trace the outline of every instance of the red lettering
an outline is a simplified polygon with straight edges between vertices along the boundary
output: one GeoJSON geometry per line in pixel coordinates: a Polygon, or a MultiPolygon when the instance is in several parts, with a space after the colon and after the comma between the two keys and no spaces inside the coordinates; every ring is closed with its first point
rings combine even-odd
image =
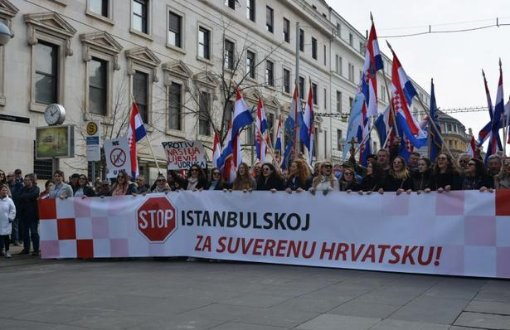
{"type": "Polygon", "coordinates": [[[409,259],[410,264],[413,265],[415,264],[413,253],[416,251],[417,247],[418,246],[414,246],[411,248],[408,246],[406,246],[404,250],[404,253],[402,257],[402,264],[406,264],[407,260],[409,259]]]}
{"type": "Polygon", "coordinates": [[[365,253],[361,261],[361,262],[365,262],[368,259],[370,259],[372,263],[375,263],[375,246],[372,244],[370,244],[365,252],[365,253]]]}

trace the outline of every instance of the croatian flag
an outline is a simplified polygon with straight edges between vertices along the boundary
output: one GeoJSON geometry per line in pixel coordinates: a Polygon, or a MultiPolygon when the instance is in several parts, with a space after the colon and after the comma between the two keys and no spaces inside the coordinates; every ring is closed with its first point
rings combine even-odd
{"type": "Polygon", "coordinates": [[[130,122],[128,128],[127,135],[130,151],[131,169],[131,173],[133,180],[138,176],[139,172],[137,158],[137,152],[136,143],[143,139],[147,134],[141,116],[140,116],[136,102],[133,102],[131,115],[130,116],[130,122]]]}
{"type": "Polygon", "coordinates": [[[365,58],[362,80],[362,89],[367,105],[367,116],[370,117],[377,116],[378,112],[377,95],[377,71],[382,70],[383,68],[383,60],[379,49],[375,27],[373,23],[372,24],[368,40],[367,39],[365,58]]]}
{"type": "Polygon", "coordinates": [[[492,122],[494,110],[492,103],[492,102],[488,85],[484,71],[482,69],[483,80],[484,78],[484,84],[486,95],[490,120],[481,130],[478,135],[478,147],[482,146],[483,143],[489,138],[491,134],[492,122]]]}
{"type": "Polygon", "coordinates": [[[243,128],[249,125],[253,122],[253,118],[251,114],[250,109],[246,104],[243,97],[237,88],[235,90],[236,96],[236,100],[234,108],[234,112],[232,122],[232,128],[231,137],[230,141],[232,146],[233,156],[234,163],[236,167],[242,162],[241,150],[240,145],[240,133],[243,128]]]}
{"type": "Polygon", "coordinates": [[[281,129],[282,123],[282,118],[281,113],[279,116],[277,129],[276,134],[276,140],[274,146],[274,150],[279,152],[281,156],[282,146],[282,127],[281,129]]]}
{"type": "Polygon", "coordinates": [[[223,177],[226,182],[231,183],[234,181],[236,174],[236,169],[233,158],[233,150],[231,138],[232,136],[232,120],[230,120],[229,125],[229,129],[226,137],[225,146],[218,161],[218,168],[220,168],[222,172],[223,177]]]}
{"type": "Polygon", "coordinates": [[[505,108],[505,114],[507,130],[507,133],[509,135],[508,137],[507,144],[510,144],[510,133],[509,134],[508,132],[510,132],[510,97],[509,96],[509,101],[506,103],[505,108]]]}
{"type": "Polygon", "coordinates": [[[487,163],[489,157],[502,149],[501,141],[499,137],[499,130],[502,126],[502,122],[504,115],[505,111],[504,107],[503,77],[501,65],[500,66],[500,75],[496,99],[496,104],[494,108],[494,113],[492,117],[491,133],[490,134],[489,144],[486,155],[485,162],[487,163]]]}
{"type": "Polygon", "coordinates": [[[476,144],[474,136],[471,136],[470,141],[470,142],[468,145],[466,153],[472,157],[472,158],[476,158],[477,157],[476,150],[476,144]]]}
{"type": "Polygon", "coordinates": [[[217,168],[220,169],[221,167],[219,163],[219,160],[221,156],[221,147],[219,139],[219,136],[217,132],[215,132],[214,137],[214,141],[212,153],[212,164],[213,168],[217,168]]]}
{"type": "Polygon", "coordinates": [[[284,157],[282,165],[282,169],[286,169],[287,165],[290,160],[291,151],[293,150],[297,132],[298,121],[300,116],[301,110],[301,105],[299,97],[299,92],[298,85],[295,83],[295,87],[290,110],[289,114],[285,122],[285,127],[284,125],[285,133],[285,148],[284,157]]]}
{"type": "Polygon", "coordinates": [[[308,162],[311,166],[312,163],[314,150],[313,151],[314,137],[314,121],[313,98],[313,90],[310,84],[307,102],[305,108],[303,115],[303,119],[302,124],[300,130],[300,137],[304,145],[308,151],[308,162]]]}
{"type": "Polygon", "coordinates": [[[390,104],[388,105],[382,113],[378,117],[374,122],[375,128],[379,136],[379,139],[381,143],[381,148],[385,148],[388,140],[389,140],[388,134],[392,133],[393,135],[393,130],[391,129],[394,125],[392,113],[390,104]]]}
{"type": "Polygon", "coordinates": [[[371,138],[370,140],[371,123],[367,113],[366,103],[363,103],[362,112],[362,123],[363,123],[361,131],[358,138],[359,143],[361,143],[360,147],[360,151],[359,162],[362,166],[368,166],[368,157],[371,152],[371,138]]]}
{"type": "Polygon", "coordinates": [[[256,133],[255,131],[256,137],[255,141],[256,147],[257,157],[261,162],[265,162],[267,151],[267,140],[265,136],[265,133],[268,127],[265,110],[263,104],[262,100],[263,99],[259,98],[258,105],[256,123],[256,133]]]}
{"type": "MultiPolygon", "coordinates": [[[[392,101],[393,108],[396,113],[396,120],[399,130],[399,134],[404,140],[408,139],[410,144],[411,145],[417,148],[427,145],[428,134],[427,134],[426,130],[420,129],[419,124],[411,113],[409,109],[412,104],[412,100],[417,94],[415,89],[404,70],[396,54],[393,52],[392,85],[392,101]]],[[[406,150],[400,150],[409,152],[410,148],[407,145],[406,150]]]]}

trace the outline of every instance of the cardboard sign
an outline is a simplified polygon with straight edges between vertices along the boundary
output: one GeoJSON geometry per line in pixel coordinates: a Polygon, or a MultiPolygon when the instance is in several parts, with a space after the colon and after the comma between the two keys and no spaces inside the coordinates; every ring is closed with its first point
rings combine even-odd
{"type": "Polygon", "coordinates": [[[131,173],[131,169],[130,152],[128,144],[128,141],[126,137],[122,137],[114,139],[104,141],[105,156],[108,170],[107,178],[115,178],[119,172],[123,171],[129,174],[131,173]]]}
{"type": "Polygon", "coordinates": [[[180,141],[176,142],[163,142],[162,144],[165,150],[167,157],[168,164],[167,167],[170,170],[174,170],[189,169],[193,165],[197,165],[202,168],[206,168],[206,156],[204,148],[201,142],[197,141],[180,141]]]}

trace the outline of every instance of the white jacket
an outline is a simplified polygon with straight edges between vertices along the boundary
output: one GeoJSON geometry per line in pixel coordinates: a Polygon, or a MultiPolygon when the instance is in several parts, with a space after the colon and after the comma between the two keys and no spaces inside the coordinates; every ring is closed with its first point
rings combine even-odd
{"type": "Polygon", "coordinates": [[[16,209],[14,203],[11,198],[7,196],[0,200],[0,235],[4,236],[6,235],[10,235],[12,231],[12,226],[9,220],[13,221],[16,216],[16,209]]]}

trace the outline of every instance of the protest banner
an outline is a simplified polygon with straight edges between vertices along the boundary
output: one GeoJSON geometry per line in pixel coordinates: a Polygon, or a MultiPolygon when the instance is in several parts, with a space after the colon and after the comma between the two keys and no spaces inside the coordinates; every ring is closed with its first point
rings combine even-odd
{"type": "Polygon", "coordinates": [[[510,278],[510,203],[510,191],[499,190],[494,194],[475,191],[402,195],[391,193],[363,196],[341,192],[332,192],[327,195],[303,193],[299,194],[256,192],[184,192],[133,197],[41,200],[40,211],[41,250],[43,258],[91,258],[181,256],[285,264],[413,273],[510,278]]]}
{"type": "Polygon", "coordinates": [[[130,151],[127,138],[125,137],[122,137],[114,139],[104,141],[104,146],[106,163],[108,171],[107,172],[107,178],[114,178],[122,171],[130,174],[131,170],[130,151]]]}
{"type": "Polygon", "coordinates": [[[168,170],[174,170],[189,169],[192,165],[197,165],[202,168],[206,168],[206,156],[204,148],[201,142],[197,141],[177,141],[175,142],[163,142],[162,144],[165,150],[167,157],[167,166],[168,170]]]}

